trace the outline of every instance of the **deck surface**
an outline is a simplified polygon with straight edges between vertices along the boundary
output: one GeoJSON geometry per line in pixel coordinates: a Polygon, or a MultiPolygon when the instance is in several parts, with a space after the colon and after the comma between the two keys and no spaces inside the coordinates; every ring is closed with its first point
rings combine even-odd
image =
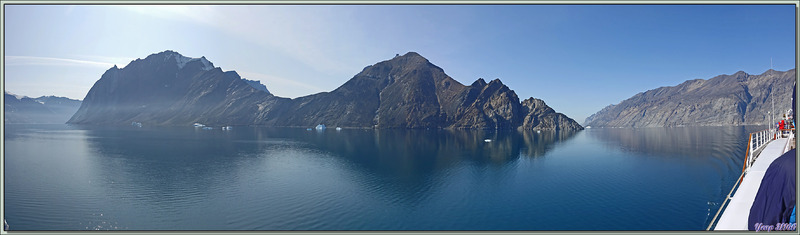
{"type": "Polygon", "coordinates": [[[762,180],[768,167],[772,162],[783,154],[783,150],[787,142],[788,138],[780,138],[769,143],[759,155],[754,164],[750,167],[745,175],[743,180],[739,187],[721,216],[719,221],[714,230],[747,230],[749,214],[762,180]]]}

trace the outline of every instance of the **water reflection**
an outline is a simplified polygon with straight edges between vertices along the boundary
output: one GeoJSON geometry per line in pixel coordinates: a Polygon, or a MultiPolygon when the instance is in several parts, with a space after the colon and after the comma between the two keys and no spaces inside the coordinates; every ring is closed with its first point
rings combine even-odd
{"type": "Polygon", "coordinates": [[[180,220],[179,226],[173,229],[202,229],[215,224],[199,215],[200,208],[208,206],[208,200],[214,192],[224,188],[232,182],[229,174],[242,160],[236,157],[243,153],[259,151],[255,148],[247,145],[237,145],[233,142],[224,140],[230,138],[222,133],[206,133],[184,128],[144,128],[122,127],[74,126],[86,130],[88,148],[92,154],[86,156],[92,165],[86,169],[92,177],[90,184],[100,190],[107,199],[101,201],[105,218],[125,222],[119,227],[142,229],[165,229],[161,223],[171,223],[180,220]],[[199,226],[191,227],[191,223],[183,223],[183,220],[195,220],[199,226]],[[214,135],[209,138],[208,134],[214,135]]]}
{"type": "Polygon", "coordinates": [[[171,197],[177,200],[180,195],[197,196],[202,195],[204,190],[224,187],[231,183],[230,174],[248,169],[263,159],[264,155],[285,154],[285,151],[304,152],[308,155],[321,154],[337,157],[347,163],[359,168],[346,170],[358,176],[353,181],[361,183],[363,188],[384,190],[388,193],[409,193],[405,198],[413,202],[418,201],[443,181],[435,174],[447,174],[448,169],[459,164],[473,164],[479,166],[501,167],[522,157],[534,158],[543,156],[558,143],[574,136],[577,132],[532,131],[432,130],[373,130],[351,129],[318,131],[295,128],[239,127],[229,131],[179,127],[165,128],[153,128],[76,126],[86,130],[90,147],[100,154],[94,155],[94,162],[98,164],[94,169],[102,172],[115,190],[145,197],[159,203],[170,203],[171,197]],[[194,188],[201,192],[190,193],[194,188]],[[142,190],[136,194],[130,190],[142,190]]]}
{"type": "MultiPolygon", "coordinates": [[[[660,162],[663,167],[658,169],[669,169],[668,166],[676,166],[670,175],[675,178],[674,173],[679,173],[696,180],[695,184],[704,185],[702,190],[694,191],[695,200],[707,204],[705,219],[705,225],[710,220],[727,193],[737,180],[744,160],[748,134],[766,128],[759,126],[727,126],[723,127],[684,127],[662,128],[614,128],[592,129],[586,131],[586,135],[595,139],[604,144],[606,148],[631,153],[635,158],[627,160],[633,162],[660,162]]],[[[683,188],[677,187],[673,191],[684,192],[683,188]]]]}
{"type": "Polygon", "coordinates": [[[316,131],[292,128],[241,127],[231,131],[194,129],[178,127],[168,128],[110,128],[78,126],[86,130],[92,147],[107,156],[126,158],[136,161],[148,160],[158,160],[161,165],[173,169],[195,165],[202,166],[210,162],[217,162],[221,159],[260,154],[268,149],[282,146],[293,148],[311,148],[353,161],[362,166],[383,174],[415,175],[426,174],[462,161],[480,165],[501,165],[522,157],[538,157],[546,155],[556,144],[571,138],[577,132],[561,131],[488,131],[476,130],[472,131],[458,130],[365,130],[355,129],[316,131]]]}
{"type": "Polygon", "coordinates": [[[701,157],[710,156],[727,158],[733,155],[743,155],[746,143],[747,134],[765,128],[758,126],[724,126],[720,127],[683,127],[661,128],[615,128],[593,129],[587,130],[587,135],[602,141],[610,148],[620,148],[626,151],[658,156],[680,156],[701,157]]]}
{"type": "Polygon", "coordinates": [[[237,127],[230,131],[197,129],[190,127],[152,128],[80,126],[23,128],[19,126],[6,129],[7,187],[6,195],[12,226],[21,229],[59,229],[278,230],[432,230],[475,229],[479,230],[594,229],[609,230],[700,229],[738,176],[742,165],[726,163],[742,157],[739,142],[749,130],[740,128],[598,129],[583,130],[580,134],[567,132],[426,130],[360,130],[354,129],[317,131],[294,128],[237,127]]]}
{"type": "MultiPolygon", "coordinates": [[[[386,215],[421,209],[443,194],[449,195],[453,183],[492,177],[493,181],[511,180],[515,161],[521,158],[537,158],[545,156],[561,142],[574,137],[575,132],[424,130],[364,130],[354,129],[317,131],[293,128],[238,127],[228,131],[198,129],[190,127],[112,127],[72,125],[55,131],[62,134],[76,132],[83,141],[83,146],[71,146],[87,153],[80,156],[85,162],[84,179],[74,182],[86,186],[84,190],[105,199],[89,203],[82,216],[76,217],[82,229],[91,229],[85,222],[98,223],[118,223],[111,228],[134,229],[304,229],[360,228],[365,221],[375,228],[392,228],[391,220],[378,219],[386,215]],[[93,218],[93,214],[103,214],[102,218],[93,218]],[[374,212],[372,208],[384,208],[374,212]]],[[[12,136],[26,136],[12,132],[12,136]]]]}
{"type": "MultiPolygon", "coordinates": [[[[346,130],[339,131],[309,132],[281,130],[290,138],[310,143],[324,151],[328,151],[336,155],[351,158],[381,172],[389,172],[410,170],[424,172],[447,166],[459,161],[466,160],[476,164],[503,164],[521,157],[536,157],[543,156],[558,143],[574,136],[577,132],[564,131],[560,132],[550,131],[495,131],[473,130],[346,130]]],[[[272,132],[274,129],[258,129],[264,132],[272,132]]]]}

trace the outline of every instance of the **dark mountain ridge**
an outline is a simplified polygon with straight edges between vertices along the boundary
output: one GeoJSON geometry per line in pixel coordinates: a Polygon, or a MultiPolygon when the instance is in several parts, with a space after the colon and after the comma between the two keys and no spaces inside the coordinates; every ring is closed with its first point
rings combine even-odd
{"type": "Polygon", "coordinates": [[[239,77],[236,72],[223,72],[220,68],[216,68],[203,57],[196,59],[185,57],[173,51],[164,51],[132,62],[122,69],[115,66],[105,72],[89,91],[77,113],[70,119],[69,123],[82,124],[122,124],[134,122],[145,122],[151,125],[173,125],[197,122],[224,123],[243,125],[252,121],[256,111],[254,104],[272,95],[255,88],[239,77]]]}
{"type": "Polygon", "coordinates": [[[314,126],[318,124],[357,128],[436,128],[467,129],[527,129],[578,130],[583,128],[573,120],[554,111],[540,100],[531,98],[521,103],[516,94],[498,79],[488,83],[481,79],[466,87],[445,74],[443,70],[414,51],[367,67],[335,90],[292,99],[273,96],[265,89],[257,89],[232,71],[224,72],[203,58],[190,59],[170,50],[133,61],[123,69],[110,68],[93,87],[87,95],[83,106],[69,122],[88,124],[125,124],[133,121],[157,125],[188,125],[197,122],[213,125],[314,126]],[[179,61],[185,61],[182,67],[179,61]]]}

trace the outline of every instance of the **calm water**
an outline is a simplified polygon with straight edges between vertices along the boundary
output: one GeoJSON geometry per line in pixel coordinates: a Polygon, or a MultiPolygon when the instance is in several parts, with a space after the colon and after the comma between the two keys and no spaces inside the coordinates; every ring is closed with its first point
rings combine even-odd
{"type": "Polygon", "coordinates": [[[5,213],[12,230],[400,230],[703,230],[741,171],[747,133],[761,129],[756,127],[660,128],[632,129],[589,129],[574,133],[500,131],[392,130],[328,130],[321,132],[282,128],[238,127],[230,131],[196,129],[192,127],[154,128],[72,126],[66,125],[9,125],[5,125],[5,213]]]}

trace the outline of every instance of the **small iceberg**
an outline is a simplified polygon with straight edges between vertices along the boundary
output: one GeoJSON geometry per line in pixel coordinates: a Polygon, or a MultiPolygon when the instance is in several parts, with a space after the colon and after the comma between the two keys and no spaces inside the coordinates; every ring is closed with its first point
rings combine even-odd
{"type": "Polygon", "coordinates": [[[336,127],[336,129],[335,127],[336,131],[340,131],[343,129],[340,127],[336,127]]]}
{"type": "Polygon", "coordinates": [[[320,124],[315,127],[317,130],[325,130],[326,128],[327,127],[323,124],[320,124]]]}
{"type": "Polygon", "coordinates": [[[221,130],[232,130],[232,126],[225,126],[221,128],[223,129],[221,130]]]}
{"type": "Polygon", "coordinates": [[[209,127],[205,126],[201,128],[204,130],[212,130],[213,128],[214,127],[209,127]]]}
{"type": "Polygon", "coordinates": [[[138,122],[132,122],[131,125],[135,127],[142,127],[142,123],[138,122]]]}
{"type": "Polygon", "coordinates": [[[308,128],[305,130],[310,131],[312,130],[312,128],[308,128]]]}
{"type": "Polygon", "coordinates": [[[194,123],[193,126],[196,127],[205,127],[205,125],[201,123],[194,123]]]}
{"type": "Polygon", "coordinates": [[[490,139],[486,139],[483,141],[488,143],[493,141],[490,139]]]}

